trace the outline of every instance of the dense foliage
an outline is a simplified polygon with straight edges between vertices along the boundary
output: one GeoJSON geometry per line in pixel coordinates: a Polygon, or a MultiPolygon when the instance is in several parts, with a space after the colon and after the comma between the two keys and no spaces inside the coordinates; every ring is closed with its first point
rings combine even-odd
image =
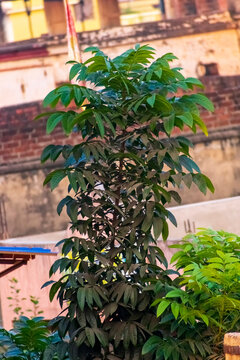
{"type": "MultiPolygon", "coordinates": [[[[165,284],[171,283],[166,259],[156,243],[161,234],[165,241],[168,236],[168,219],[176,226],[176,219],[165,206],[174,200],[180,202],[181,198],[175,189],[184,184],[189,188],[193,182],[204,193],[209,189],[213,191],[211,182],[200,170],[189,154],[191,143],[185,136],[170,136],[176,127],[182,130],[186,126],[195,133],[198,126],[207,134],[206,128],[200,116],[199,107],[212,111],[214,105],[201,93],[192,93],[194,86],[203,89],[202,83],[194,78],[185,78],[178,68],[170,68],[169,63],[177,58],[171,53],[154,60],[155,51],[151,47],[138,45],[112,60],[96,47],[88,48],[94,55],[83,63],[73,63],[70,73],[70,80],[76,77],[77,81],[85,82],[87,87],[74,84],[64,84],[48,94],[43,102],[45,106],[57,107],[58,102],[66,107],[71,106],[70,110],[53,110],[37,117],[47,116],[47,132],[51,133],[60,123],[66,135],[72,134],[71,138],[75,145],[48,145],[42,153],[42,161],[62,159],[62,166],[48,174],[44,183],[49,184],[53,191],[64,177],[69,181],[69,195],[62,199],[57,210],[59,215],[65,205],[71,223],[72,236],[61,241],[63,257],[55,262],[50,271],[50,275],[60,270],[62,277],[51,285],[50,296],[51,300],[56,294],[65,312],[52,321],[52,326],[57,326],[63,348],[67,347],[71,359],[142,359],[142,347],[151,334],[161,334],[154,307],[149,307],[155,298],[154,283],[160,280],[165,284]],[[184,96],[177,96],[177,91],[185,92],[184,96]],[[69,336],[69,342],[64,341],[65,335],[69,336]]],[[[151,354],[143,357],[152,358],[151,354]]]]}
{"type": "Polygon", "coordinates": [[[172,261],[183,274],[174,280],[170,287],[159,281],[156,286],[156,292],[162,291],[166,295],[155,301],[157,308],[157,314],[163,322],[164,317],[172,325],[170,335],[172,344],[164,347],[162,338],[152,337],[146,344],[144,348],[146,352],[152,350],[156,352],[156,359],[166,359],[166,350],[170,359],[188,359],[187,354],[202,359],[224,359],[223,340],[225,332],[240,331],[240,237],[234,234],[208,229],[202,229],[195,235],[187,235],[181,244],[172,246],[179,249],[172,257],[172,261]],[[181,343],[178,349],[176,344],[179,343],[179,332],[184,330],[184,342],[187,348],[181,343]]]}
{"type": "Polygon", "coordinates": [[[49,330],[48,330],[46,321],[43,321],[43,318],[38,317],[31,319],[23,316],[17,321],[15,321],[13,330],[9,331],[3,330],[5,329],[0,329],[0,359],[17,360],[39,360],[43,359],[43,354],[49,344],[59,341],[56,336],[50,334],[49,330]]]}

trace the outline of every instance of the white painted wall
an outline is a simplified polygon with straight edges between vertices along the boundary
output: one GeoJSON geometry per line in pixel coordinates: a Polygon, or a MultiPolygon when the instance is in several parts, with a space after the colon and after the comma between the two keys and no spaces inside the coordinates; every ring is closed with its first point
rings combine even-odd
{"type": "Polygon", "coordinates": [[[173,224],[169,225],[169,240],[178,240],[182,238],[186,234],[184,225],[184,221],[189,220],[193,231],[193,224],[195,224],[195,228],[203,227],[207,228],[209,227],[215,230],[222,230],[240,235],[240,196],[236,197],[228,198],[217,200],[203,202],[190,204],[181,206],[168,208],[176,218],[178,224],[177,228],[172,225],[173,224]]]}
{"type": "Polygon", "coordinates": [[[55,80],[53,75],[53,71],[52,67],[43,66],[45,67],[33,67],[4,71],[0,72],[0,93],[1,91],[0,107],[8,106],[18,104],[34,101],[42,100],[47,94],[51,90],[55,87],[55,80]]]}

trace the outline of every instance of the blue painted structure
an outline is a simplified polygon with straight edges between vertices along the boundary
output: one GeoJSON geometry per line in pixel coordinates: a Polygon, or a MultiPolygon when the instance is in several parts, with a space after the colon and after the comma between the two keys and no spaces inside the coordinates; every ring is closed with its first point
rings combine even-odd
{"type": "Polygon", "coordinates": [[[32,253],[37,254],[35,253],[42,254],[52,254],[51,250],[49,249],[33,247],[34,248],[22,247],[16,247],[0,246],[0,252],[18,253],[32,253]]]}
{"type": "Polygon", "coordinates": [[[11,265],[11,266],[1,271],[0,272],[0,278],[4,276],[23,265],[26,265],[27,263],[30,259],[34,259],[36,255],[57,255],[57,252],[53,252],[49,249],[42,248],[36,247],[20,247],[0,246],[0,265],[11,265]]]}

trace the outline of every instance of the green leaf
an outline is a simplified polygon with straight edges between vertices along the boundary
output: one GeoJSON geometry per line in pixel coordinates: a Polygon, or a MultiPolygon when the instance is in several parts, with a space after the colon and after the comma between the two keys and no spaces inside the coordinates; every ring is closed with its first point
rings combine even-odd
{"type": "Polygon", "coordinates": [[[185,81],[187,84],[193,85],[197,86],[201,88],[204,88],[204,85],[203,84],[199,79],[190,77],[188,78],[186,78],[185,81]]]}
{"type": "Polygon", "coordinates": [[[53,107],[56,105],[56,101],[58,101],[60,97],[60,94],[58,94],[57,95],[56,90],[51,91],[44,99],[43,102],[43,106],[46,107],[50,105],[53,107]]]}
{"type": "Polygon", "coordinates": [[[100,134],[102,138],[104,137],[105,133],[104,125],[101,117],[97,112],[94,112],[94,117],[95,115],[96,122],[98,126],[100,134]]]}
{"type": "Polygon", "coordinates": [[[55,283],[51,286],[51,288],[49,294],[50,301],[51,303],[55,295],[61,286],[63,284],[59,281],[55,283]]]}
{"type": "Polygon", "coordinates": [[[95,46],[91,46],[86,48],[85,47],[84,52],[90,52],[95,53],[99,51],[99,48],[95,46]]]}
{"type": "Polygon", "coordinates": [[[131,324],[130,323],[129,328],[130,339],[134,347],[135,346],[137,345],[137,338],[138,340],[137,333],[137,328],[135,324],[131,324]]]}
{"type": "Polygon", "coordinates": [[[179,313],[180,307],[178,303],[174,302],[172,303],[171,304],[171,310],[176,320],[177,320],[179,313]]]}
{"type": "Polygon", "coordinates": [[[166,221],[163,221],[163,225],[162,236],[164,241],[166,241],[168,237],[169,233],[168,225],[166,221]]]}
{"type": "Polygon", "coordinates": [[[86,191],[87,188],[86,183],[83,176],[81,172],[76,172],[76,177],[77,181],[79,184],[82,190],[82,191],[86,191]]]}
{"type": "Polygon", "coordinates": [[[61,113],[58,112],[53,114],[48,118],[47,122],[47,126],[46,127],[47,134],[50,134],[55,128],[62,120],[64,113],[61,112],[61,113]]]}
{"type": "Polygon", "coordinates": [[[153,220],[153,228],[154,236],[155,240],[158,240],[162,231],[163,227],[163,220],[160,218],[158,218],[154,217],[153,220]]]}
{"type": "Polygon", "coordinates": [[[185,167],[188,171],[192,173],[193,171],[194,170],[195,170],[200,173],[201,172],[198,166],[191,158],[184,155],[181,155],[179,158],[180,164],[185,167]]]}
{"type": "Polygon", "coordinates": [[[63,198],[59,203],[57,207],[57,211],[58,215],[60,215],[64,206],[71,201],[72,201],[72,198],[70,196],[66,196],[68,197],[63,198]]]}
{"type": "Polygon", "coordinates": [[[210,190],[213,194],[215,190],[214,186],[211,181],[206,175],[202,174],[202,176],[204,179],[209,190],[210,190]]]}
{"type": "Polygon", "coordinates": [[[153,107],[155,102],[156,96],[154,93],[153,95],[147,98],[147,103],[152,107],[153,107]]]}
{"type": "Polygon", "coordinates": [[[173,108],[169,101],[164,97],[158,94],[157,94],[155,98],[154,108],[155,108],[161,112],[161,114],[168,115],[173,111],[173,108]]]}
{"type": "Polygon", "coordinates": [[[186,112],[182,115],[178,115],[177,118],[181,119],[184,123],[190,127],[194,126],[193,125],[193,117],[191,113],[190,112],[186,112]]]}
{"type": "Polygon", "coordinates": [[[170,301],[168,300],[162,300],[158,306],[157,309],[157,317],[161,316],[170,304],[170,301]]]}
{"type": "Polygon", "coordinates": [[[49,145],[46,147],[45,148],[42,153],[41,156],[41,162],[43,163],[47,160],[48,160],[51,154],[55,147],[55,145],[51,145],[53,144],[49,145]]]}
{"type": "Polygon", "coordinates": [[[165,122],[163,123],[164,127],[165,130],[168,135],[170,135],[174,127],[175,120],[175,116],[173,115],[172,115],[163,121],[165,122]]]}
{"type": "Polygon", "coordinates": [[[56,170],[49,174],[47,176],[44,181],[43,185],[45,185],[49,182],[50,182],[50,186],[51,190],[54,190],[58,185],[62,179],[66,177],[66,174],[64,170],[60,169],[61,170],[56,170]]]}
{"type": "Polygon", "coordinates": [[[68,176],[69,182],[74,192],[77,193],[78,189],[76,174],[76,172],[68,172],[68,176]]]}
{"type": "Polygon", "coordinates": [[[95,343],[95,337],[93,329],[89,327],[86,327],[85,329],[85,333],[88,340],[92,348],[94,347],[95,343]]]}
{"type": "Polygon", "coordinates": [[[196,103],[200,105],[207,110],[211,111],[212,113],[214,110],[214,106],[213,104],[205,95],[201,94],[193,94],[188,97],[196,103]]]}
{"type": "Polygon", "coordinates": [[[51,360],[53,359],[55,354],[56,354],[56,345],[54,344],[49,344],[45,350],[43,354],[43,360],[51,360]]]}
{"type": "Polygon", "coordinates": [[[193,179],[193,181],[197,186],[202,193],[206,195],[207,189],[206,181],[204,177],[203,178],[202,174],[194,174],[193,179]]]}
{"type": "Polygon", "coordinates": [[[80,287],[77,292],[77,298],[78,304],[81,310],[83,311],[85,306],[85,305],[86,289],[81,287],[80,287]]]}
{"type": "Polygon", "coordinates": [[[162,339],[160,337],[156,336],[151,336],[144,345],[142,349],[142,355],[145,355],[153,351],[158,347],[161,342],[162,339]]]}
{"type": "Polygon", "coordinates": [[[161,80],[162,74],[162,69],[158,69],[160,70],[154,71],[154,73],[158,78],[158,80],[161,80]]]}
{"type": "Polygon", "coordinates": [[[71,68],[69,74],[69,80],[71,81],[77,74],[80,70],[82,66],[82,64],[78,63],[76,64],[74,64],[71,68]]]}
{"type": "Polygon", "coordinates": [[[192,114],[194,121],[200,128],[206,136],[208,136],[208,132],[207,128],[205,124],[201,118],[195,114],[192,114]]]}
{"type": "Polygon", "coordinates": [[[109,342],[108,339],[107,333],[102,330],[103,329],[93,328],[93,330],[94,332],[101,344],[104,348],[107,347],[109,342]]]}

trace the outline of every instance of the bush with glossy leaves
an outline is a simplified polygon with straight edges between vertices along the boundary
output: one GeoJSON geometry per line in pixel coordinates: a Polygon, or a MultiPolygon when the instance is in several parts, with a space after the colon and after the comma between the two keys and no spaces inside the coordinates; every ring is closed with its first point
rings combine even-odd
{"type": "MultiPolygon", "coordinates": [[[[154,282],[159,281],[171,284],[166,259],[156,243],[161,235],[165,241],[168,236],[168,219],[176,225],[175,216],[165,207],[173,200],[180,202],[181,198],[176,190],[184,183],[189,188],[193,182],[204,193],[209,189],[214,190],[211,182],[201,171],[190,155],[191,142],[185,136],[171,136],[175,128],[182,130],[185,126],[195,133],[198,127],[207,135],[207,130],[198,110],[202,107],[213,112],[213,105],[202,92],[203,84],[195,78],[184,78],[179,68],[169,66],[176,57],[170,53],[155,59],[155,50],[148,46],[137,46],[112,59],[97,48],[93,47],[86,49],[94,54],[82,64],[74,62],[70,71],[70,80],[76,77],[81,84],[65,84],[50,92],[44,100],[44,105],[55,108],[59,103],[66,107],[72,106],[68,111],[58,108],[38,116],[47,118],[47,132],[51,133],[60,124],[67,136],[71,133],[76,145],[66,145],[51,144],[42,151],[42,162],[61,160],[60,167],[47,175],[44,184],[50,184],[52,191],[65,177],[69,183],[69,194],[58,204],[58,214],[65,207],[71,222],[72,236],[61,241],[63,257],[55,262],[50,271],[50,276],[60,270],[62,277],[51,285],[50,299],[56,295],[65,312],[52,321],[58,329],[60,337],[69,336],[68,348],[70,359],[142,359],[142,346],[152,334],[160,334],[159,325],[154,308],[149,306],[155,299],[154,282]],[[192,93],[195,87],[200,88],[200,93],[192,93]],[[178,90],[185,92],[182,96],[177,96],[178,90]]],[[[62,346],[67,346],[63,339],[62,346]]]]}
{"type": "Polygon", "coordinates": [[[180,244],[171,246],[178,249],[172,258],[172,262],[176,264],[176,268],[183,274],[178,276],[170,286],[158,281],[156,285],[156,293],[162,292],[162,296],[153,303],[157,306],[157,315],[160,319],[160,324],[165,320],[165,326],[169,331],[165,333],[164,340],[167,333],[173,343],[169,342],[167,346],[162,346],[163,338],[151,337],[144,347],[144,352],[154,351],[157,359],[189,359],[193,356],[200,359],[224,359],[223,344],[223,337],[226,332],[240,332],[240,236],[222,231],[216,231],[209,229],[202,229],[196,234],[187,235],[180,244]],[[177,347],[180,340],[181,346],[177,347]]]}

